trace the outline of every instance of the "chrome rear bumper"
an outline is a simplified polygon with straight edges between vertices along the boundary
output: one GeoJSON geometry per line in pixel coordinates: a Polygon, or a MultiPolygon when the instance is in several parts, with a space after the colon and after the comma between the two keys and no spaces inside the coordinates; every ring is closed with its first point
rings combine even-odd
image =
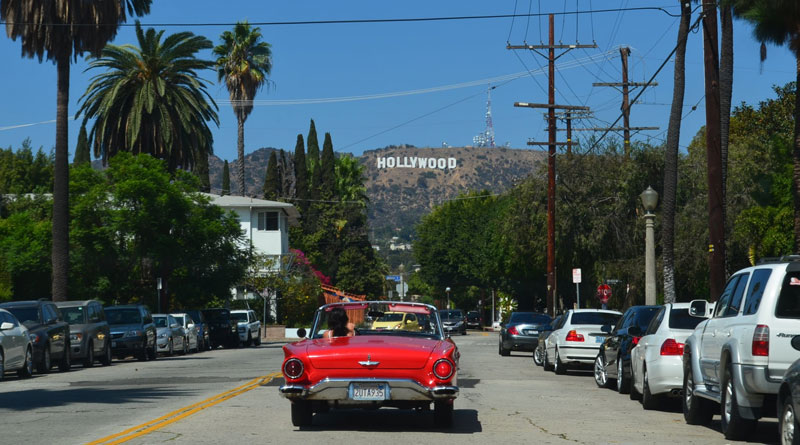
{"type": "Polygon", "coordinates": [[[428,401],[452,399],[457,397],[460,389],[456,386],[438,386],[431,388],[426,387],[412,380],[402,379],[325,379],[314,385],[307,387],[299,385],[284,385],[279,388],[280,395],[289,399],[312,400],[324,400],[337,401],[341,404],[362,404],[366,402],[356,401],[351,401],[348,396],[351,383],[386,383],[390,386],[389,396],[391,401],[428,401]]]}

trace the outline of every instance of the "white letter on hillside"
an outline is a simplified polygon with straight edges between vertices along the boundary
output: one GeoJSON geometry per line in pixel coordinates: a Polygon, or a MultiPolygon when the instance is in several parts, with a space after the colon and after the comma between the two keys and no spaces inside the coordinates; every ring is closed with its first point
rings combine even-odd
{"type": "Polygon", "coordinates": [[[379,169],[386,168],[386,158],[382,157],[378,157],[377,160],[377,168],[379,169]]]}
{"type": "Polygon", "coordinates": [[[449,169],[453,169],[457,167],[457,159],[455,158],[448,158],[448,167],[449,169]]]}
{"type": "Polygon", "coordinates": [[[447,159],[443,158],[439,158],[437,161],[438,161],[438,168],[443,170],[444,169],[446,168],[447,164],[447,159]]]}
{"type": "Polygon", "coordinates": [[[394,168],[395,166],[395,158],[393,157],[388,157],[390,158],[386,159],[386,164],[387,168],[394,168]]]}

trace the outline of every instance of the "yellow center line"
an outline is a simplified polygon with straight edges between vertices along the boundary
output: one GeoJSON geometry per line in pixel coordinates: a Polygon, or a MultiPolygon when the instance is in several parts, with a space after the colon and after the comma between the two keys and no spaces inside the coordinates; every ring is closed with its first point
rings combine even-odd
{"type": "Polygon", "coordinates": [[[273,372],[273,373],[257,378],[237,387],[188,406],[176,410],[158,418],[137,426],[129,428],[123,431],[94,441],[86,445],[113,445],[123,443],[135,438],[150,433],[205,409],[229,399],[269,383],[273,378],[281,376],[281,372],[273,372]]]}

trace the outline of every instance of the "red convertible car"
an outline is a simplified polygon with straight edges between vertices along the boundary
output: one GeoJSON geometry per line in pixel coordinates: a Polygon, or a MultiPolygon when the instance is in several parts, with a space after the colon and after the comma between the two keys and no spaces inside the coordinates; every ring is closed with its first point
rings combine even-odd
{"type": "MultiPolygon", "coordinates": [[[[280,394],[291,401],[291,418],[294,426],[310,426],[314,412],[323,412],[331,409],[392,407],[428,411],[433,403],[434,425],[447,427],[452,424],[454,399],[458,396],[457,375],[459,353],[455,344],[442,330],[437,310],[433,306],[417,303],[376,301],[371,302],[336,303],[323,306],[318,309],[308,338],[284,346],[285,357],[282,368],[285,384],[279,388],[280,394]],[[389,314],[396,319],[398,313],[404,313],[403,324],[393,324],[389,329],[383,319],[389,314]],[[330,330],[340,323],[344,313],[348,327],[344,331],[330,330]]],[[[304,338],[305,334],[302,330],[298,333],[304,338]]]]}

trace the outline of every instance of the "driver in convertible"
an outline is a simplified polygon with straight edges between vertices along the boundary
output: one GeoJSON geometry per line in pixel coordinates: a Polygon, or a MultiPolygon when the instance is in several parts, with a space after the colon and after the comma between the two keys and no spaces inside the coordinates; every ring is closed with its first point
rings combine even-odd
{"type": "Polygon", "coordinates": [[[346,311],[342,308],[336,307],[330,311],[328,318],[328,323],[329,329],[323,334],[323,338],[327,338],[351,336],[355,336],[354,324],[349,321],[346,311]]]}

